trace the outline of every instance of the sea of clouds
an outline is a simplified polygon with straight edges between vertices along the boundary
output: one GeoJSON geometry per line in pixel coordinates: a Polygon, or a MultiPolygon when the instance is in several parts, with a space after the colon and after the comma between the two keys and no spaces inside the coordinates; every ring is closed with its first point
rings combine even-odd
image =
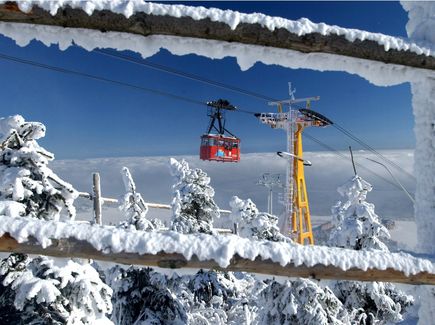
{"type": "MultiPolygon", "coordinates": [[[[168,167],[169,157],[120,157],[77,160],[55,160],[51,166],[54,171],[80,191],[92,192],[92,172],[99,172],[101,176],[102,192],[105,197],[119,198],[125,193],[120,171],[124,165],[129,168],[139,190],[146,202],[151,202],[169,204],[172,198],[172,188],[173,180],[168,167]]],[[[201,161],[197,156],[179,156],[175,159],[185,159],[191,167],[203,169],[211,178],[211,184],[216,191],[215,200],[221,209],[229,209],[228,203],[232,196],[236,195],[244,199],[251,198],[262,211],[267,210],[267,188],[255,184],[263,173],[282,174],[282,179],[285,180],[286,161],[273,153],[251,153],[242,155],[240,163],[225,163],[201,161]]],[[[328,152],[308,152],[304,157],[312,162],[312,166],[305,169],[309,200],[314,223],[323,221],[329,217],[331,206],[341,199],[336,188],[354,175],[350,159],[346,160],[328,152]]],[[[368,197],[368,201],[375,204],[377,214],[383,218],[396,220],[413,218],[413,207],[411,202],[400,189],[364,169],[357,167],[357,172],[375,187],[368,197]]],[[[412,174],[413,150],[389,150],[380,153],[397,164],[412,174]]],[[[383,160],[375,155],[364,151],[359,151],[354,153],[356,162],[361,164],[394,183],[393,179],[383,167],[367,160],[368,157],[383,162],[383,160]]],[[[78,210],[78,219],[89,220],[92,216],[92,205],[90,201],[80,198],[76,202],[78,210]]],[[[105,223],[116,223],[124,217],[115,205],[105,205],[104,212],[105,223]]],[[[412,194],[415,189],[415,181],[392,167],[390,169],[412,194]]],[[[276,188],[274,195],[274,212],[278,215],[284,207],[278,202],[282,189],[276,188]]],[[[171,211],[152,209],[148,215],[168,219],[171,211]]],[[[350,156],[345,151],[343,155],[350,156]]]]}

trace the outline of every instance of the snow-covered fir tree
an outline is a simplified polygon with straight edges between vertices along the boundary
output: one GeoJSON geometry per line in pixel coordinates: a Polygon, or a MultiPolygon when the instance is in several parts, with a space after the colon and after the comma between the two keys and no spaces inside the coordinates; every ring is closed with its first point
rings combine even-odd
{"type": "Polygon", "coordinates": [[[217,324],[221,325],[228,324],[238,324],[247,323],[251,316],[254,321],[254,312],[257,308],[255,303],[249,299],[254,298],[254,290],[257,280],[250,274],[239,272],[226,272],[210,270],[208,271],[201,270],[193,276],[190,276],[190,280],[187,283],[187,295],[186,306],[188,306],[189,316],[189,323],[196,325],[200,325],[217,324]]]}
{"type": "Polygon", "coordinates": [[[0,263],[0,310],[6,311],[0,315],[0,323],[4,324],[8,322],[24,324],[106,324],[111,321],[105,316],[111,313],[111,288],[102,282],[97,271],[90,265],[86,263],[82,264],[71,260],[63,262],[59,261],[55,264],[53,260],[43,257],[29,258],[25,255],[19,254],[12,254],[7,258],[3,259],[0,263]]]}
{"type": "MultiPolygon", "coordinates": [[[[116,324],[122,325],[129,324],[150,324],[154,325],[161,324],[222,325],[227,324],[238,325],[246,322],[246,318],[250,308],[255,310],[257,296],[252,295],[252,289],[259,282],[250,274],[200,270],[197,274],[179,276],[175,274],[171,277],[159,273],[147,268],[130,267],[126,269],[116,266],[106,271],[108,282],[114,291],[112,321],[116,324]]],[[[252,318],[254,321],[257,313],[252,313],[252,318]]]]}
{"type": "MultiPolygon", "coordinates": [[[[63,262],[42,257],[31,258],[22,254],[13,254],[0,261],[0,308],[3,312],[0,316],[0,323],[41,324],[90,324],[107,323],[106,315],[111,312],[111,289],[103,283],[95,269],[91,265],[70,261],[63,262]]],[[[54,155],[38,145],[37,140],[45,136],[45,125],[35,122],[27,122],[19,115],[0,119],[0,214],[12,217],[30,217],[47,220],[74,219],[75,213],[73,203],[78,193],[72,186],[60,178],[48,167],[48,163],[54,159],[54,155]]]]}
{"type": "Polygon", "coordinates": [[[116,325],[147,324],[151,325],[170,324],[179,325],[187,323],[188,316],[184,307],[180,302],[180,298],[175,296],[170,288],[174,286],[173,282],[164,275],[153,271],[148,268],[140,268],[132,266],[126,269],[116,266],[108,270],[107,275],[107,281],[114,291],[113,298],[113,307],[112,320],[116,325]]]}
{"type": "MultiPolygon", "coordinates": [[[[376,250],[389,251],[388,246],[382,241],[391,237],[388,231],[381,223],[374,210],[374,205],[366,202],[367,193],[372,190],[372,186],[360,177],[356,175],[342,186],[338,188],[338,192],[345,198],[345,202],[339,201],[332,209],[334,228],[330,236],[329,245],[356,250],[376,250]]],[[[359,324],[382,324],[401,321],[407,308],[413,304],[413,298],[396,288],[393,284],[378,282],[369,283],[350,281],[338,281],[335,286],[334,291],[336,295],[343,303],[349,313],[352,323],[359,324]]]]}
{"type": "Polygon", "coordinates": [[[205,172],[200,169],[191,169],[186,161],[179,162],[175,159],[171,157],[170,162],[171,175],[175,177],[175,183],[173,186],[173,191],[174,197],[171,204],[172,208],[172,223],[171,228],[176,231],[183,233],[199,233],[197,232],[213,234],[213,220],[220,217],[219,209],[213,199],[215,193],[213,188],[209,185],[210,179],[205,172]]]}
{"type": "Polygon", "coordinates": [[[312,325],[347,324],[347,314],[341,303],[329,288],[322,288],[314,281],[307,279],[300,279],[293,281],[286,281],[282,284],[273,280],[266,281],[265,289],[261,291],[259,303],[259,324],[274,324],[272,325],[297,324],[312,325]]]}
{"type": "Polygon", "coordinates": [[[78,194],[71,185],[61,179],[48,167],[48,163],[54,159],[54,155],[38,145],[37,140],[45,136],[45,126],[37,122],[26,122],[23,117],[18,115],[0,119],[0,200],[3,213],[19,214],[49,220],[59,220],[62,211],[66,211],[66,218],[71,219],[75,217],[75,210],[73,203],[78,194]]]}
{"type": "Polygon", "coordinates": [[[153,231],[164,227],[163,223],[158,219],[147,220],[146,216],[149,210],[147,205],[139,192],[137,192],[135,183],[128,168],[124,166],[121,171],[126,192],[121,202],[120,210],[124,212],[127,219],[121,222],[119,226],[126,229],[132,229],[146,231],[153,231]]]}
{"type": "Polygon", "coordinates": [[[379,218],[375,213],[373,204],[366,202],[367,193],[372,190],[372,186],[359,176],[355,176],[336,190],[347,200],[344,202],[338,201],[332,210],[334,228],[330,236],[329,245],[357,250],[377,250],[388,251],[388,247],[382,240],[389,239],[390,235],[387,228],[383,226],[379,218]]]}
{"type": "Polygon", "coordinates": [[[278,219],[276,216],[266,213],[259,212],[255,204],[250,199],[244,200],[241,199],[236,196],[233,196],[229,204],[232,210],[230,217],[231,221],[238,225],[238,235],[247,238],[253,238],[259,240],[290,242],[290,238],[286,237],[280,233],[278,225],[278,219]]]}

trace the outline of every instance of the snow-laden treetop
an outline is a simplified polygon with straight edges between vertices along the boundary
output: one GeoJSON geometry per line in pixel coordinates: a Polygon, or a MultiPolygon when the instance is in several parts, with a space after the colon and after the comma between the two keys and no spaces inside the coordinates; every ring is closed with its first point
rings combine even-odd
{"type": "MultiPolygon", "coordinates": [[[[51,15],[55,15],[59,10],[67,6],[74,8],[81,9],[91,16],[94,11],[108,10],[118,14],[121,14],[128,18],[138,12],[160,16],[168,15],[179,18],[182,17],[189,17],[195,20],[209,19],[215,22],[221,22],[227,24],[232,30],[236,29],[238,25],[243,23],[250,24],[258,24],[272,31],[276,29],[283,28],[300,36],[312,33],[319,33],[322,35],[335,35],[344,36],[349,42],[369,40],[374,41],[385,48],[386,52],[390,49],[409,51],[428,56],[435,56],[434,48],[421,46],[413,42],[396,37],[389,36],[379,33],[373,33],[356,29],[343,28],[335,25],[330,25],[323,23],[314,23],[305,17],[298,20],[291,20],[279,17],[274,17],[259,13],[246,14],[230,10],[223,10],[215,8],[196,7],[181,5],[171,5],[147,2],[143,0],[62,0],[58,1],[46,0],[32,0],[30,1],[17,1],[20,9],[24,12],[29,12],[34,5],[49,11],[51,15]]],[[[6,0],[0,0],[0,4],[6,2],[6,0]]]]}
{"type": "Polygon", "coordinates": [[[360,250],[380,250],[388,252],[389,250],[387,246],[383,241],[391,237],[386,227],[382,225],[380,219],[375,212],[375,207],[373,204],[366,202],[367,193],[372,190],[372,186],[358,175],[357,174],[337,189],[341,196],[345,198],[345,202],[340,201],[332,208],[333,220],[335,228],[331,233],[329,243],[334,246],[351,249],[360,250]]]}
{"type": "Polygon", "coordinates": [[[360,202],[366,200],[367,193],[372,190],[372,185],[360,177],[359,176],[355,176],[339,187],[337,189],[338,193],[342,196],[346,198],[352,204],[360,202]]]}
{"type": "Polygon", "coordinates": [[[78,193],[71,185],[60,178],[48,167],[49,162],[54,159],[54,155],[38,145],[37,140],[45,136],[45,127],[42,123],[25,121],[23,117],[19,115],[4,118],[0,118],[0,213],[12,216],[27,216],[41,218],[49,220],[56,220],[62,217],[75,218],[75,209],[73,203],[78,193]],[[62,212],[67,212],[66,217],[62,212]]]}
{"type": "Polygon", "coordinates": [[[42,123],[36,122],[25,122],[24,118],[19,115],[9,117],[5,118],[0,118],[0,143],[3,143],[13,132],[18,132],[24,128],[28,130],[26,133],[26,137],[31,140],[36,140],[41,138],[45,136],[45,127],[42,123]]]}

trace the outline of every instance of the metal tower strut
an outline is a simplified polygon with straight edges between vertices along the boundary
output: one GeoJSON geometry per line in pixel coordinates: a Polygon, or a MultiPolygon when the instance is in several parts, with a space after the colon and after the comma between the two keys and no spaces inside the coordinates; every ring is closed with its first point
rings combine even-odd
{"type": "Polygon", "coordinates": [[[287,160],[285,200],[285,207],[284,222],[281,223],[281,231],[285,234],[291,237],[300,244],[304,244],[308,241],[309,244],[314,244],[314,240],[312,230],[309,203],[307,194],[304,170],[304,165],[312,165],[303,158],[302,133],[305,127],[313,126],[318,127],[326,126],[333,123],[322,115],[310,109],[310,105],[311,101],[316,101],[320,99],[319,97],[314,97],[298,99],[294,99],[294,91],[290,91],[291,98],[287,100],[277,101],[268,104],[278,106],[278,113],[260,113],[256,115],[262,123],[266,124],[274,128],[284,129],[286,131],[287,143],[287,153],[279,152],[279,155],[287,160]],[[306,102],[306,108],[298,110],[292,108],[292,104],[301,102],[306,102]],[[288,106],[288,111],[283,112],[283,105],[288,106]]]}

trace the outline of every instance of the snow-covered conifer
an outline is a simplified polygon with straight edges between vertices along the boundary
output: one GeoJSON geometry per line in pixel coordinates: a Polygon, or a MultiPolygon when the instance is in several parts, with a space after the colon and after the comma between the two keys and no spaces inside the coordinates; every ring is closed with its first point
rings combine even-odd
{"type": "Polygon", "coordinates": [[[332,208],[333,222],[335,226],[330,236],[329,245],[357,250],[377,250],[388,251],[388,246],[381,240],[391,238],[386,227],[382,225],[378,217],[375,213],[373,204],[366,202],[367,193],[372,190],[372,186],[359,176],[355,176],[336,190],[347,200],[344,203],[340,201],[332,208]]]}
{"type": "Polygon", "coordinates": [[[374,282],[368,283],[352,281],[338,281],[335,285],[334,291],[338,299],[343,302],[344,306],[348,311],[351,322],[357,324],[379,324],[394,323],[402,321],[407,308],[411,306],[414,301],[412,296],[407,295],[390,283],[378,282],[374,282]]]}
{"type": "MultiPolygon", "coordinates": [[[[185,277],[187,281],[179,280],[176,282],[181,284],[175,291],[182,300],[185,307],[188,312],[189,320],[189,324],[196,325],[204,325],[213,324],[224,325],[229,324],[238,325],[247,322],[251,315],[251,311],[256,309],[255,297],[252,293],[257,281],[254,277],[248,274],[239,272],[225,272],[209,270],[210,271],[201,270],[194,275],[185,277]],[[249,299],[254,298],[252,302],[249,299]]],[[[255,317],[256,316],[252,316],[252,321],[255,317]]]]}
{"type": "Polygon", "coordinates": [[[14,316],[18,323],[29,324],[106,324],[111,323],[106,316],[111,313],[111,296],[112,290],[102,282],[96,270],[88,264],[82,264],[69,260],[60,265],[56,265],[53,260],[43,257],[39,257],[31,259],[24,255],[14,253],[0,262],[0,298],[1,308],[9,312],[0,315],[1,323],[14,316]]]}
{"type": "MultiPolygon", "coordinates": [[[[367,193],[372,190],[372,186],[360,177],[356,175],[342,186],[338,188],[338,192],[347,200],[343,203],[339,201],[332,209],[335,228],[330,234],[329,245],[356,250],[376,250],[389,251],[388,247],[382,240],[389,239],[390,235],[387,228],[383,226],[374,211],[374,205],[366,202],[367,193]]],[[[384,324],[388,322],[397,322],[402,320],[407,308],[413,304],[413,298],[396,288],[393,284],[378,282],[368,283],[352,281],[340,281],[335,284],[334,293],[341,300],[348,311],[352,323],[361,324],[384,324]]]]}
{"type": "Polygon", "coordinates": [[[114,289],[112,321],[118,325],[143,324],[157,325],[160,324],[186,324],[188,316],[184,306],[180,303],[180,299],[175,296],[170,290],[171,285],[166,276],[153,271],[148,268],[139,268],[131,266],[127,269],[117,266],[108,270],[107,275],[109,285],[114,289]]]}
{"type": "Polygon", "coordinates": [[[148,207],[142,197],[140,193],[137,192],[135,183],[128,168],[124,166],[121,171],[126,192],[123,198],[120,210],[124,212],[126,216],[127,220],[121,222],[120,227],[127,229],[133,229],[147,231],[158,229],[163,227],[163,223],[159,219],[148,220],[146,216],[148,212],[148,207]]]}
{"type": "Polygon", "coordinates": [[[242,200],[236,196],[233,196],[229,204],[232,210],[230,217],[231,220],[238,225],[238,233],[241,237],[252,238],[259,240],[267,240],[274,241],[291,242],[290,238],[283,236],[280,232],[278,226],[278,219],[276,216],[266,213],[260,213],[255,204],[250,199],[242,200]]]}
{"type": "Polygon", "coordinates": [[[213,219],[220,217],[219,209],[213,199],[215,193],[213,188],[209,185],[210,179],[205,172],[200,169],[191,169],[186,161],[179,162],[175,159],[171,157],[170,162],[171,173],[174,177],[176,182],[173,186],[174,197],[171,204],[172,208],[172,229],[182,233],[195,233],[199,232],[213,234],[213,219]]]}
{"type": "Polygon", "coordinates": [[[264,290],[261,291],[260,299],[258,303],[259,307],[259,324],[274,324],[278,325],[289,324],[296,324],[313,325],[322,324],[326,325],[333,324],[346,324],[347,314],[343,307],[342,303],[336,298],[329,288],[323,288],[313,281],[306,279],[300,279],[293,281],[286,281],[282,284],[273,280],[268,282],[264,290]]]}
{"type": "MultiPolygon", "coordinates": [[[[111,311],[111,289],[103,283],[95,269],[88,264],[80,264],[70,260],[56,265],[53,260],[43,257],[32,258],[21,254],[12,254],[0,262],[0,309],[7,312],[0,314],[1,324],[14,318],[16,323],[31,324],[95,324],[108,321],[106,317],[111,311]]],[[[48,163],[54,159],[53,155],[38,145],[37,140],[45,136],[45,125],[35,122],[26,122],[20,115],[0,119],[0,214],[12,217],[31,217],[48,220],[74,219],[75,215],[74,200],[79,194],[72,186],[61,179],[48,167],[48,163]]]]}
{"type": "Polygon", "coordinates": [[[78,194],[71,185],[61,179],[48,167],[48,163],[54,159],[54,155],[38,145],[37,140],[45,136],[45,126],[37,122],[26,122],[20,115],[0,119],[0,209],[3,213],[11,216],[24,215],[49,220],[58,220],[63,209],[67,212],[66,217],[71,219],[75,218],[75,209],[73,203],[78,194]]]}

